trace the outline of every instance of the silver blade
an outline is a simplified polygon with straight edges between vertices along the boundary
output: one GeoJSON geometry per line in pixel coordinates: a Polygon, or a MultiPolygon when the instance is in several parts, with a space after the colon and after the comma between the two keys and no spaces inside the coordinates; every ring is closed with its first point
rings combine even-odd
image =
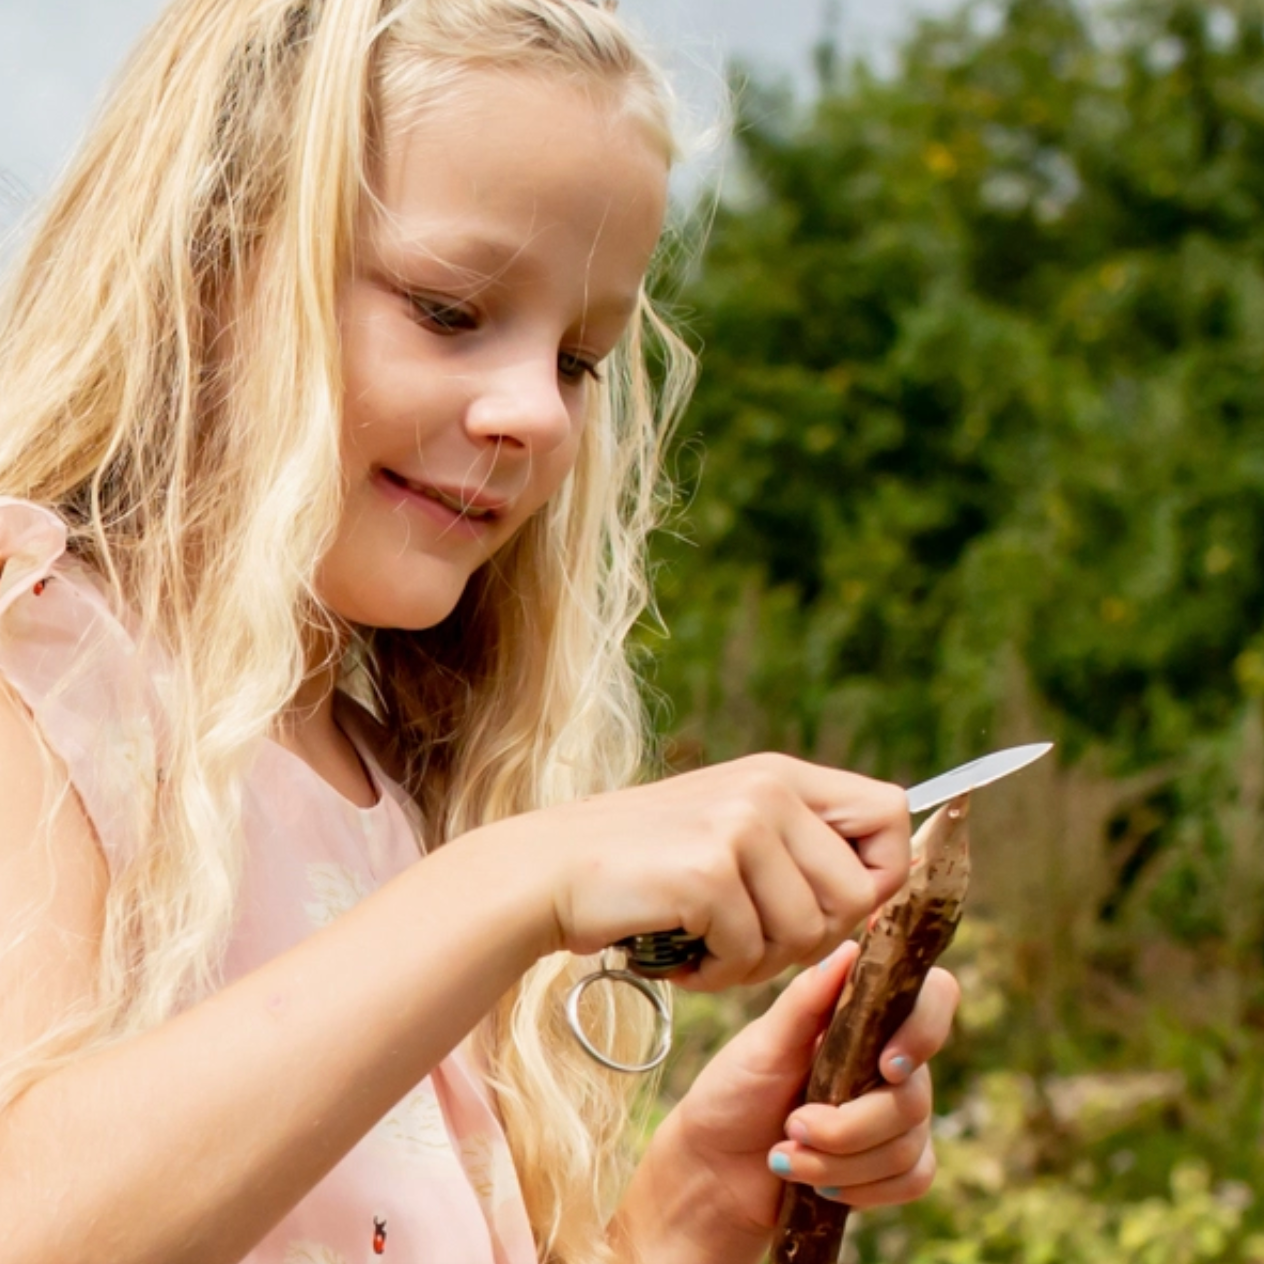
{"type": "Polygon", "coordinates": [[[990,784],[1032,763],[1052,749],[1053,743],[1044,742],[1009,748],[986,755],[912,787],[906,791],[910,815],[925,812],[963,794],[990,784]]]}

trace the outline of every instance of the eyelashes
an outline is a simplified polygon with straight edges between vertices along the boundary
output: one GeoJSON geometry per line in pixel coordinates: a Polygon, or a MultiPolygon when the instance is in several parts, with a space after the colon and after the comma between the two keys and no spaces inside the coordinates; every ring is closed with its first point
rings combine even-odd
{"type": "Polygon", "coordinates": [[[596,382],[602,382],[602,376],[598,364],[594,361],[568,353],[560,353],[558,359],[558,368],[561,375],[569,381],[579,381],[586,377],[596,382]]]}
{"type": "MultiPolygon", "coordinates": [[[[409,293],[407,298],[417,323],[430,332],[439,336],[448,337],[477,332],[481,327],[480,318],[474,310],[465,305],[433,296],[409,293]]],[[[602,382],[599,360],[573,352],[560,351],[557,358],[558,373],[566,382],[577,383],[587,378],[595,382],[602,382]]]]}
{"type": "Polygon", "coordinates": [[[433,332],[444,335],[475,331],[478,327],[478,320],[473,311],[460,305],[417,294],[408,294],[408,299],[419,323],[433,332]]]}

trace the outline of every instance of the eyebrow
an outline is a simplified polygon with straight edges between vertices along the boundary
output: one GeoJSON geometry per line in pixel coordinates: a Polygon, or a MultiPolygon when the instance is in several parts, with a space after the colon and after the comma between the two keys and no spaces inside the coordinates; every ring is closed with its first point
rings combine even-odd
{"type": "MultiPolygon", "coordinates": [[[[493,285],[516,263],[531,278],[541,276],[546,270],[532,260],[525,250],[526,243],[490,236],[470,236],[441,230],[410,236],[400,235],[388,239],[389,250],[385,258],[379,253],[379,261],[392,278],[404,285],[413,283],[412,267],[432,265],[451,273],[474,293],[493,285]]],[[[626,321],[637,311],[640,296],[639,292],[594,302],[588,310],[588,315],[626,321]]]]}
{"type": "Polygon", "coordinates": [[[468,275],[474,284],[491,284],[518,262],[530,274],[541,271],[525,254],[525,243],[492,237],[445,233],[441,230],[413,236],[401,234],[388,238],[389,254],[400,264],[414,262],[435,265],[455,273],[468,275]]]}

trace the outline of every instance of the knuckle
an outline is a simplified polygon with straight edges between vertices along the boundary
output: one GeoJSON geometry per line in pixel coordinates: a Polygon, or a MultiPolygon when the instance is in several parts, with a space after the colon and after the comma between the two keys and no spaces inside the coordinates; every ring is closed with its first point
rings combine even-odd
{"type": "Polygon", "coordinates": [[[794,796],[789,783],[790,769],[793,762],[788,756],[774,753],[760,753],[740,762],[745,766],[741,770],[739,785],[744,792],[755,800],[779,803],[794,796]]]}
{"type": "Polygon", "coordinates": [[[795,762],[790,756],[774,751],[763,751],[752,754],[737,762],[745,765],[754,770],[761,770],[778,779],[785,777],[787,771],[795,762]]]}
{"type": "Polygon", "coordinates": [[[783,780],[766,773],[754,774],[744,788],[744,796],[762,821],[768,813],[778,811],[792,799],[792,793],[783,780]]]}
{"type": "Polygon", "coordinates": [[[682,884],[685,898],[701,907],[711,905],[717,890],[732,880],[735,869],[734,857],[725,845],[708,845],[693,855],[689,860],[682,884]]]}
{"type": "Polygon", "coordinates": [[[796,961],[815,953],[829,937],[830,929],[829,921],[820,909],[812,909],[805,912],[794,920],[789,934],[783,936],[782,945],[790,955],[791,959],[796,961]]]}
{"type": "Polygon", "coordinates": [[[885,781],[878,783],[878,792],[883,810],[898,822],[909,823],[908,799],[905,789],[893,783],[885,781]]]}
{"type": "Polygon", "coordinates": [[[709,844],[725,851],[747,845],[762,834],[764,827],[762,816],[756,804],[743,794],[736,794],[712,805],[707,820],[709,844]]]}

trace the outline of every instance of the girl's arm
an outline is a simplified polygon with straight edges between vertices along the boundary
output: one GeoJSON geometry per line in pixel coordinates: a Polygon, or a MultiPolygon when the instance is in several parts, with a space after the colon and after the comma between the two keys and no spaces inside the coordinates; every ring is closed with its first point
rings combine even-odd
{"type": "MultiPolygon", "coordinates": [[[[293,950],[157,1029],[51,1074],[0,1115],[0,1260],[4,1264],[234,1264],[401,1098],[455,1046],[523,970],[552,944],[549,901],[487,864],[489,848],[440,850],[293,950]]],[[[92,988],[105,885],[104,867],[90,827],[73,794],[65,794],[48,837],[39,828],[50,773],[23,711],[0,697],[0,934],[0,1059],[10,1056],[92,988]]]]}
{"type": "MultiPolygon", "coordinates": [[[[819,959],[854,924],[898,888],[907,869],[908,821],[901,790],[778,756],[757,758],[500,822],[453,841],[290,951],[153,1031],[74,1063],[38,1082],[0,1116],[0,1264],[235,1264],[377,1121],[445,1056],[535,959],[558,948],[587,953],[637,930],[679,926],[706,937],[713,952],[690,985],[709,989],[771,977],[790,963],[819,959]]],[[[65,796],[48,839],[38,829],[47,794],[61,788],[20,705],[0,699],[0,929],[28,923],[0,952],[0,1059],[13,1054],[92,986],[106,880],[92,833],[72,795],[65,796]]]]}

